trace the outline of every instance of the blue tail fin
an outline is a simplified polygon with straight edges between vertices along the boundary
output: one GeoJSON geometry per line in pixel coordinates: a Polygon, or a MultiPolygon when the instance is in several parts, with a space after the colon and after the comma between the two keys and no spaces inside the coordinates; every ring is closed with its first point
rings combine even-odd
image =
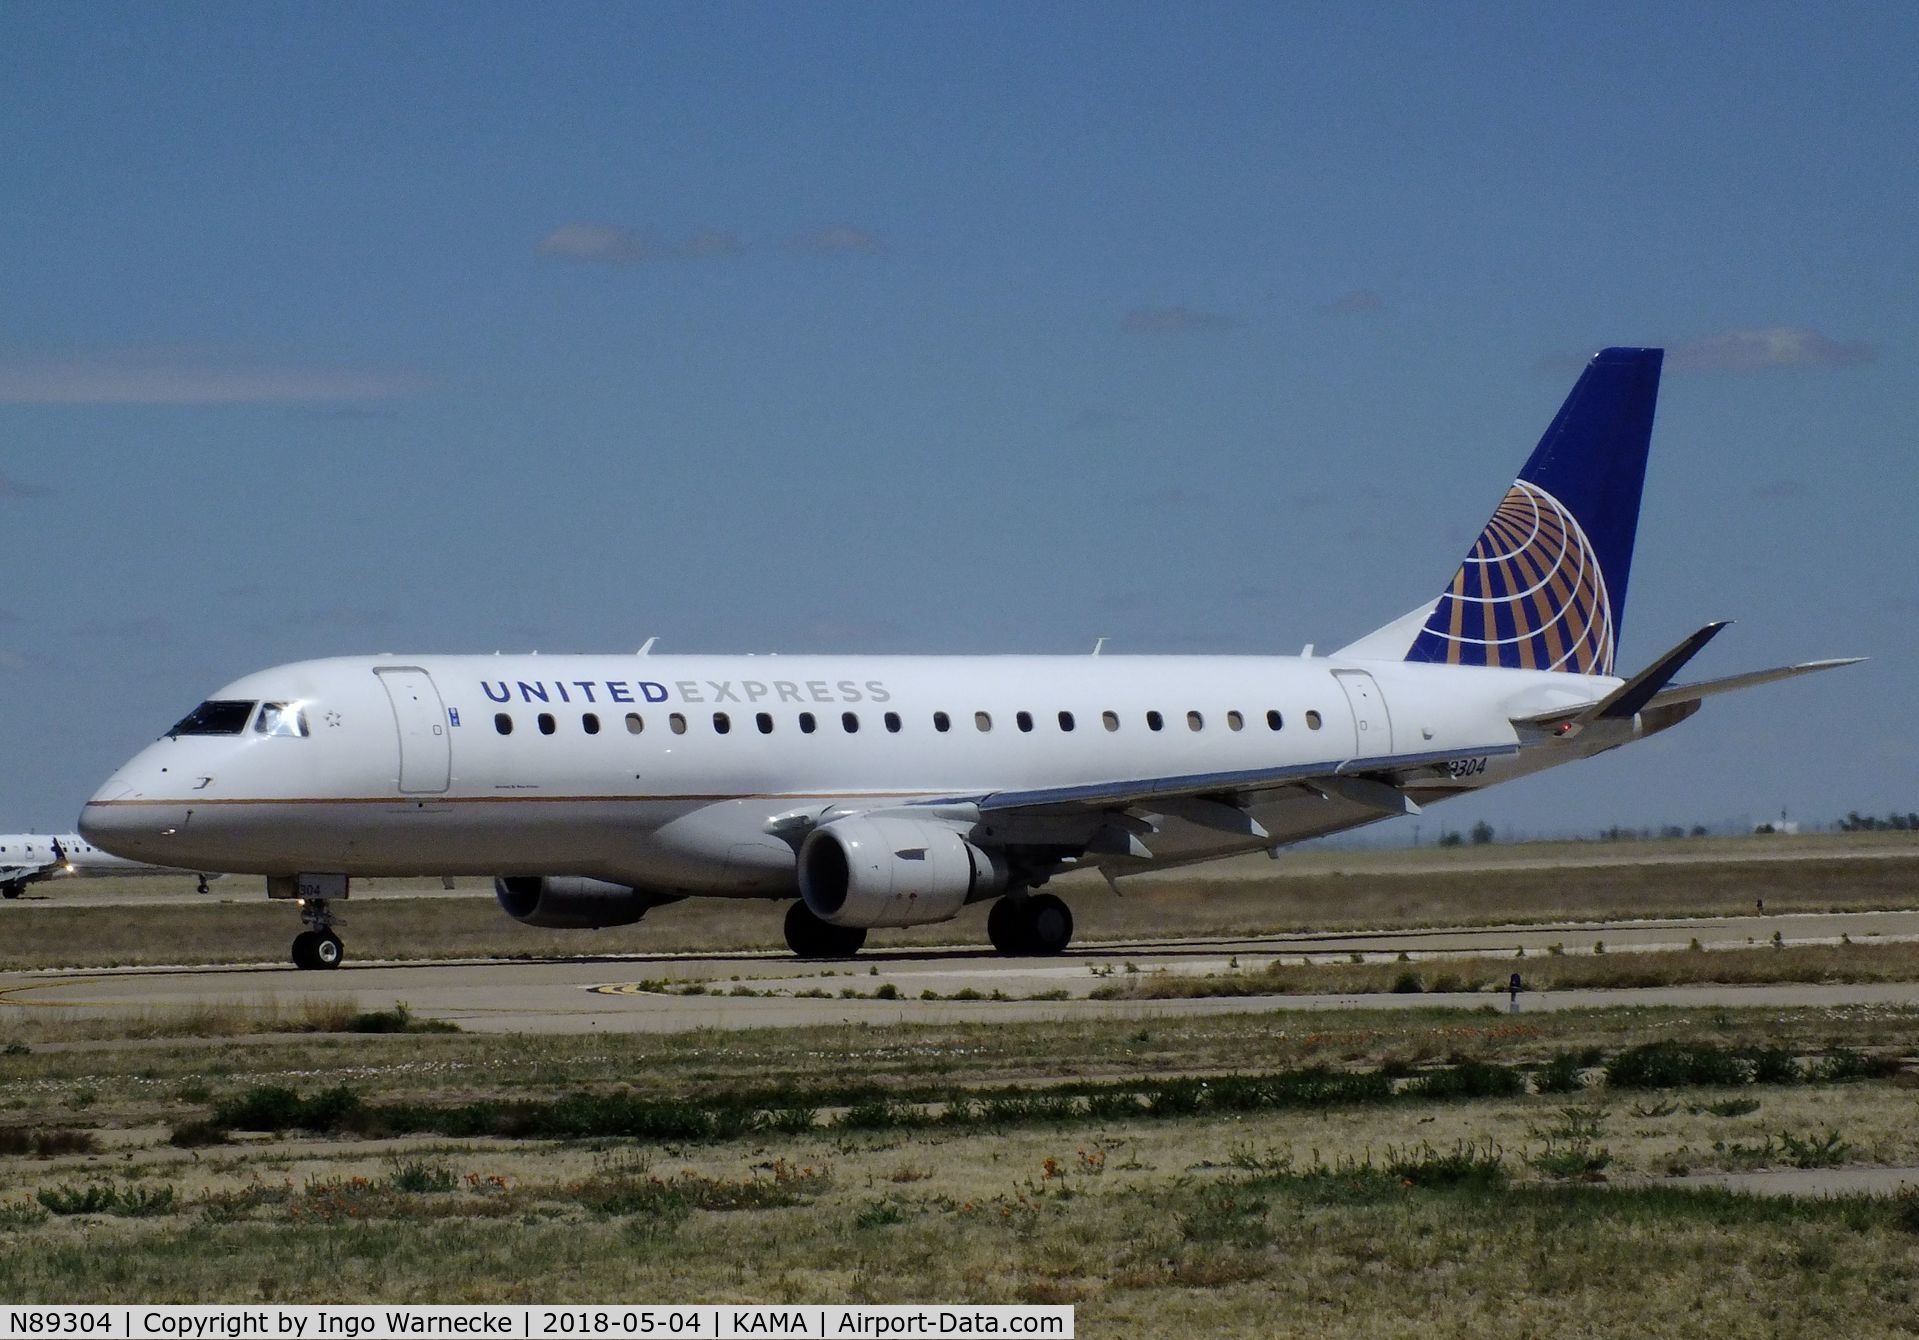
{"type": "Polygon", "coordinates": [[[1411,661],[1520,668],[1611,675],[1623,613],[1663,354],[1660,349],[1608,348],[1594,356],[1430,615],[1405,658],[1411,661]]]}

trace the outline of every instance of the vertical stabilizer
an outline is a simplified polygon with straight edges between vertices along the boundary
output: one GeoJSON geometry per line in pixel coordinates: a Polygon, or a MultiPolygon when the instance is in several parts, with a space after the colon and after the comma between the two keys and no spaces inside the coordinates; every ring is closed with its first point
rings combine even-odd
{"type": "Polygon", "coordinates": [[[1611,675],[1623,613],[1663,354],[1660,349],[1608,348],[1594,356],[1412,643],[1406,660],[1611,675]]]}

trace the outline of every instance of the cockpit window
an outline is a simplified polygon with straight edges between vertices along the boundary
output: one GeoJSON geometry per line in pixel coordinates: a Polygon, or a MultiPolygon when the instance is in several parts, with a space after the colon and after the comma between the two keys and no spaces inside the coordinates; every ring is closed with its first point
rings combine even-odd
{"type": "Polygon", "coordinates": [[[197,707],[168,732],[170,736],[193,735],[237,735],[243,733],[256,704],[251,701],[227,700],[210,700],[197,707]]]}
{"type": "Polygon", "coordinates": [[[263,704],[254,725],[255,733],[271,736],[290,737],[305,737],[309,733],[305,715],[298,704],[290,704],[269,702],[263,704]]]}

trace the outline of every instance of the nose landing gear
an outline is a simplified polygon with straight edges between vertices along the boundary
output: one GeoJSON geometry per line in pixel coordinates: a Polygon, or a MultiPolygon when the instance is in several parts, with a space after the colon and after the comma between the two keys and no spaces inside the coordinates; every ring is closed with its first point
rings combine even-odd
{"type": "Polygon", "coordinates": [[[301,908],[302,922],[310,928],[297,935],[292,942],[291,957],[294,964],[301,969],[329,969],[338,967],[344,958],[344,945],[332,928],[332,920],[327,899],[315,899],[303,902],[301,908]]]}
{"type": "Polygon", "coordinates": [[[344,957],[343,943],[332,928],[334,919],[330,909],[331,901],[349,896],[348,878],[342,874],[303,874],[295,876],[269,876],[267,882],[268,898],[297,901],[302,921],[306,927],[292,942],[291,960],[300,969],[329,969],[338,967],[344,957]]]}

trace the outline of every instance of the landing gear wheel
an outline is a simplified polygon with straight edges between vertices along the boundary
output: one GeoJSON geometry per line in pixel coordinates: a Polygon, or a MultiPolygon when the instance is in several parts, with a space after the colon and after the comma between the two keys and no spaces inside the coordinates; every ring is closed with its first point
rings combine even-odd
{"type": "Polygon", "coordinates": [[[989,940],[1000,955],[1012,956],[1021,952],[1024,947],[1025,937],[1024,899],[1009,895],[998,898],[989,909],[987,925],[989,940]]]}
{"type": "Polygon", "coordinates": [[[0,886],[0,897],[10,900],[19,898],[24,890],[24,885],[19,883],[7,883],[0,886]]]}
{"type": "Polygon", "coordinates": [[[801,899],[790,906],[785,918],[784,931],[789,948],[799,957],[809,959],[842,958],[854,956],[863,947],[867,932],[865,928],[838,926],[819,920],[801,899]]]}
{"type": "Polygon", "coordinates": [[[295,936],[291,948],[291,959],[295,966],[301,969],[313,969],[319,967],[315,946],[320,937],[318,932],[304,931],[295,936]]]}
{"type": "Polygon", "coordinates": [[[323,969],[337,968],[344,959],[343,943],[337,935],[330,931],[317,933],[312,952],[314,960],[312,966],[323,969]]]}
{"type": "Polygon", "coordinates": [[[1032,954],[1050,956],[1063,952],[1071,941],[1073,930],[1073,917],[1067,905],[1055,895],[1039,894],[1026,899],[1025,918],[1027,948],[1032,954]]]}

